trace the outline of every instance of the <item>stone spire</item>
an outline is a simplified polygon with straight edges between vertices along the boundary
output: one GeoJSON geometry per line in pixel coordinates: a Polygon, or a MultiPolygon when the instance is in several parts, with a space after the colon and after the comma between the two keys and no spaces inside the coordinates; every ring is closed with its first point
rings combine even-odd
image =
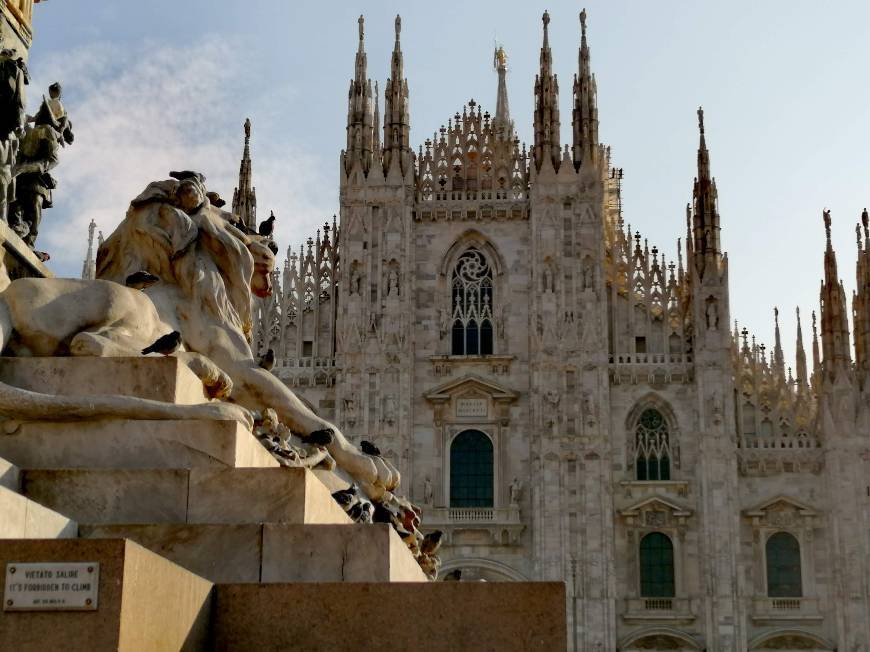
{"type": "Polygon", "coordinates": [[[598,143],[598,126],[597,93],[595,77],[591,72],[590,59],[590,54],[587,42],[586,12],[584,8],[580,13],[581,35],[581,43],[579,53],[579,72],[574,76],[572,125],[573,129],[573,158],[575,169],[579,169],[583,160],[592,160],[596,154],[598,143]]]}
{"type": "Polygon", "coordinates": [[[699,277],[703,278],[706,269],[716,269],[721,255],[720,242],[720,223],[715,179],[711,178],[709,153],[705,141],[704,116],[703,109],[699,107],[698,114],[700,137],[697,159],[697,176],[694,181],[693,198],[693,249],[696,267],[699,277]]]}
{"type": "Polygon", "coordinates": [[[551,161],[554,169],[558,170],[561,159],[559,107],[558,109],[558,82],[557,77],[552,71],[552,56],[549,44],[548,27],[550,20],[549,13],[545,11],[542,17],[543,25],[543,42],[540,53],[540,70],[535,80],[534,137],[533,157],[536,169],[539,171],[546,160],[551,161]]]}
{"type": "Polygon", "coordinates": [[[497,46],[494,52],[493,65],[498,75],[498,82],[496,106],[496,111],[493,121],[494,131],[497,137],[506,140],[512,140],[514,135],[514,127],[510,115],[508,96],[506,85],[506,77],[508,64],[506,52],[502,46],[497,46]]]}
{"type": "Polygon", "coordinates": [[[383,158],[384,170],[387,175],[393,165],[397,165],[402,177],[410,170],[412,152],[410,148],[410,124],[408,100],[409,94],[407,81],[404,77],[403,64],[403,57],[400,44],[401,18],[397,15],[395,21],[395,42],[391,60],[391,74],[387,81],[385,92],[383,158]]]}
{"type": "Polygon", "coordinates": [[[808,378],[807,359],[803,344],[803,338],[799,306],[796,310],[797,331],[796,340],[796,381],[799,392],[807,388],[808,378]]]}
{"type": "Polygon", "coordinates": [[[821,331],[823,359],[823,368],[828,379],[835,380],[841,373],[848,372],[851,362],[849,347],[849,336],[845,292],[838,275],[836,257],[831,240],[831,219],[829,210],[824,210],[823,215],[826,231],[826,247],[824,259],[824,267],[825,277],[821,284],[820,294],[821,310],[821,331]]]}
{"type": "Polygon", "coordinates": [[[818,336],[816,311],[811,312],[812,322],[812,345],[813,367],[812,383],[814,390],[818,391],[821,380],[821,370],[822,372],[820,349],[818,336]]]}
{"type": "Polygon", "coordinates": [[[856,226],[858,249],[858,255],[856,267],[856,291],[853,297],[853,304],[856,365],[866,373],[870,371],[870,217],[866,208],[862,212],[861,219],[862,223],[856,226]],[[863,227],[863,246],[862,243],[862,225],[863,227]]]}
{"type": "Polygon", "coordinates": [[[774,307],[775,329],[775,336],[774,349],[772,357],[772,364],[774,372],[778,378],[784,380],[785,378],[785,367],[784,356],[782,347],[781,338],[778,307],[774,307]]]}
{"type": "Polygon", "coordinates": [[[93,248],[96,224],[93,218],[90,222],[88,229],[88,244],[86,257],[83,264],[81,279],[92,280],[96,278],[96,265],[93,248]]]}
{"type": "Polygon", "coordinates": [[[248,117],[244,124],[244,132],[245,136],[242,160],[241,159],[238,185],[234,191],[232,205],[232,212],[239,217],[240,222],[252,231],[256,231],[257,227],[256,212],[256,194],[255,189],[252,185],[252,165],[250,154],[251,121],[248,117]]]}
{"type": "Polygon", "coordinates": [[[373,129],[372,127],[373,139],[373,151],[376,156],[380,156],[381,147],[380,130],[381,126],[380,121],[379,92],[379,86],[377,81],[375,81],[374,90],[373,129]]]}
{"type": "Polygon", "coordinates": [[[366,175],[371,167],[373,144],[373,126],[372,93],[371,81],[367,77],[367,58],[364,46],[364,18],[361,14],[358,20],[359,32],[359,42],[355,62],[355,70],[354,77],[351,81],[348,96],[347,141],[344,157],[344,163],[345,173],[349,174],[354,164],[360,164],[366,175]]]}

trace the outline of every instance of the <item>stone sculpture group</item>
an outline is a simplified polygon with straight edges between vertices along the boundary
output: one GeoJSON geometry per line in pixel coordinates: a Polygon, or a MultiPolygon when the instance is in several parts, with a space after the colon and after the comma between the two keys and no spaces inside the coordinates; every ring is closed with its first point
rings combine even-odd
{"type": "MultiPolygon", "coordinates": [[[[25,114],[26,99],[25,86],[30,82],[26,63],[12,50],[3,48],[0,52],[0,217],[34,250],[43,210],[52,206],[52,191],[56,186],[56,181],[49,172],[58,165],[60,148],[73,143],[72,124],[61,101],[62,89],[57,81],[49,87],[48,97],[43,96],[39,109],[33,117],[25,114]]],[[[43,252],[35,252],[43,261],[49,257],[43,252]]]]}
{"type": "Polygon", "coordinates": [[[68,420],[103,417],[145,419],[233,419],[252,429],[271,453],[285,466],[335,466],[358,487],[360,500],[375,504],[369,512],[378,520],[392,524],[431,578],[437,574],[438,560],[419,531],[421,510],[395,493],[401,478],[395,467],[379,455],[357,449],[335,426],[316,415],[289,388],[257,362],[251,348],[251,296],[268,297],[275,260],[269,237],[239,231],[233,214],[211,204],[203,175],[193,171],[170,172],[170,179],[150,183],[131,203],[124,220],[97,250],[96,280],[27,278],[10,281],[5,269],[0,269],[0,346],[7,355],[42,356],[139,356],[159,339],[174,332],[181,343],[173,353],[200,379],[211,401],[197,405],[182,405],[126,396],[78,397],[41,394],[0,382],[0,412],[10,418],[68,420]]]}

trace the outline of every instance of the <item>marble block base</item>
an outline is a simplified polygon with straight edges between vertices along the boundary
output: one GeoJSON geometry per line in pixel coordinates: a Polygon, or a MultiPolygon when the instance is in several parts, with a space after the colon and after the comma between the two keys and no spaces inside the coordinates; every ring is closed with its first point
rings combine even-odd
{"type": "Polygon", "coordinates": [[[10,434],[0,433],[0,455],[22,468],[181,468],[206,467],[279,467],[278,463],[249,431],[236,421],[98,419],[79,422],[23,422],[10,434]]]}
{"type": "Polygon", "coordinates": [[[20,388],[42,393],[71,396],[116,394],[179,404],[195,404],[208,402],[201,380],[175,357],[150,356],[146,357],[0,357],[0,381],[20,388]]]}
{"type": "Polygon", "coordinates": [[[567,649],[564,583],[548,582],[436,582],[397,584],[241,584],[216,586],[212,628],[214,649],[219,651],[296,649],[364,652],[386,650],[425,650],[429,652],[453,652],[457,650],[496,650],[503,652],[539,650],[548,652],[567,649]],[[278,617],[278,609],[292,609],[292,617],[278,617]]]}
{"type": "Polygon", "coordinates": [[[93,611],[0,611],[0,649],[21,652],[52,650],[116,650],[128,652],[167,650],[205,650],[208,639],[212,584],[130,541],[115,540],[14,541],[0,541],[0,568],[5,569],[8,562],[96,562],[100,563],[98,609],[93,611]]]}
{"type": "Polygon", "coordinates": [[[128,525],[79,525],[80,536],[90,538],[128,538],[199,575],[217,583],[248,582],[425,582],[425,577],[410,552],[388,524],[307,525],[268,523],[264,524],[185,525],[181,524],[128,525]]]}
{"type": "Polygon", "coordinates": [[[29,469],[21,471],[21,491],[30,498],[84,523],[94,524],[245,524],[268,523],[317,524],[348,524],[353,523],[331,496],[329,492],[310,470],[299,468],[198,468],[190,469],[29,469]]]}

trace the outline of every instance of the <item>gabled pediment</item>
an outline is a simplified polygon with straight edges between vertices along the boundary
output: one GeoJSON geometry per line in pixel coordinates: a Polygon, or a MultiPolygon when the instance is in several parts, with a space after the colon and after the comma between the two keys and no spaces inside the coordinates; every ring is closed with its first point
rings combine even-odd
{"type": "Polygon", "coordinates": [[[516,392],[493,381],[471,374],[469,374],[461,378],[448,381],[424,394],[424,398],[433,403],[443,403],[459,397],[473,397],[486,398],[499,403],[510,403],[516,401],[520,395],[516,392]]]}
{"type": "Polygon", "coordinates": [[[624,517],[636,517],[645,512],[664,512],[669,514],[675,518],[685,518],[691,516],[693,512],[689,509],[679,505],[661,496],[651,496],[637,503],[619,511],[619,514],[624,517]]]}
{"type": "Polygon", "coordinates": [[[812,507],[793,498],[785,495],[779,495],[764,502],[753,508],[742,511],[745,516],[753,518],[765,518],[769,513],[776,512],[796,512],[799,516],[810,517],[816,516],[817,512],[812,507]]]}

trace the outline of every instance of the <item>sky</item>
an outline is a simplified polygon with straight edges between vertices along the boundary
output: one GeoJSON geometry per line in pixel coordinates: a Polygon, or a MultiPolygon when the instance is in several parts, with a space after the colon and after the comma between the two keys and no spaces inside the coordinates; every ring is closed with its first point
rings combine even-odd
{"type": "MultiPolygon", "coordinates": [[[[229,200],[237,181],[245,117],[252,119],[253,172],[260,220],[275,210],[278,246],[296,248],[338,210],[339,153],[345,143],[347,85],[353,71],[358,15],[365,14],[369,76],[383,87],[388,75],[395,13],[402,14],[402,46],[410,92],[411,140],[415,150],[472,97],[493,112],[497,79],[492,67],[493,43],[502,43],[509,57],[508,85],[511,113],[521,140],[531,142],[534,75],[537,71],[544,9],[551,11],[550,40],[561,92],[562,142],[570,141],[571,80],[577,68],[580,4],[563,0],[330,1],[236,0],[54,0],[34,6],[34,42],[30,55],[29,111],[34,113],[48,84],[59,79],[76,135],[75,143],[62,151],[54,207],[44,213],[39,246],[52,254],[51,267],[60,276],[79,276],[86,248],[87,225],[92,218],[107,236],[123,217],[130,200],[152,180],[165,177],[170,169],[198,169],[208,176],[208,186],[229,200]]],[[[587,1],[589,45],[598,85],[600,139],[612,148],[613,164],[624,169],[623,218],[671,259],[685,230],[685,204],[690,201],[698,141],[696,109],[704,105],[707,142],[718,187],[723,245],[730,259],[731,316],[770,345],[773,340],[773,307],[779,305],[787,364],[793,364],[795,306],[800,306],[808,339],[810,310],[817,310],[824,244],[823,208],[831,209],[839,270],[849,297],[855,284],[855,225],[870,199],[870,138],[867,27],[870,22],[870,2],[819,3],[794,0],[708,2],[587,1]]]]}

